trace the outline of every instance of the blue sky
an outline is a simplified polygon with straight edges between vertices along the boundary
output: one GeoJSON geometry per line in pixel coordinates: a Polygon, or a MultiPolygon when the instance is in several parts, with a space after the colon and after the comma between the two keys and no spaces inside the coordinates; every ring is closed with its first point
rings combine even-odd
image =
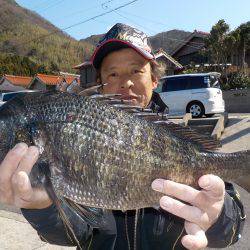
{"type": "MultiPolygon", "coordinates": [[[[65,31],[73,37],[77,39],[85,38],[91,35],[104,33],[117,22],[122,22],[136,27],[143,31],[149,35],[154,35],[160,32],[174,29],[178,29],[188,31],[199,30],[209,32],[212,26],[220,19],[224,19],[230,25],[231,30],[245,22],[250,21],[250,0],[208,0],[204,1],[200,0],[180,0],[176,1],[170,0],[137,0],[137,1],[125,7],[108,14],[66,30],[65,31]]],[[[132,0],[65,0],[38,0],[34,1],[28,0],[17,0],[16,2],[22,6],[35,11],[58,27],[62,29],[77,23],[82,22],[98,15],[109,11],[132,1],[132,0]]]]}

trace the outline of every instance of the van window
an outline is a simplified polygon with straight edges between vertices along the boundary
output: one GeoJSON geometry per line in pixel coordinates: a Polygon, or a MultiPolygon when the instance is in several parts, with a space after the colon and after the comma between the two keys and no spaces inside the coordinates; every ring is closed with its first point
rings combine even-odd
{"type": "Polygon", "coordinates": [[[187,78],[183,78],[180,77],[176,78],[170,78],[166,79],[163,85],[162,92],[174,91],[178,91],[187,89],[188,84],[188,80],[187,78]]]}
{"type": "Polygon", "coordinates": [[[16,96],[18,94],[15,92],[13,93],[6,93],[2,95],[2,101],[6,102],[7,101],[8,101],[16,96]]]}
{"type": "Polygon", "coordinates": [[[193,76],[189,77],[189,89],[193,89],[206,88],[209,86],[209,77],[199,76],[193,76]]]}
{"type": "Polygon", "coordinates": [[[6,93],[2,93],[2,101],[4,101],[4,102],[8,101],[13,98],[17,96],[24,95],[28,93],[38,92],[36,91],[32,91],[27,90],[27,91],[11,92],[6,93]]]}

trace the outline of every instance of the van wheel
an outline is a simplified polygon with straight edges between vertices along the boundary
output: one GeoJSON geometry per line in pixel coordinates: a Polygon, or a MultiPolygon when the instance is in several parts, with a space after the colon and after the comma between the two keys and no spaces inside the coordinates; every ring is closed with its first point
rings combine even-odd
{"type": "Polygon", "coordinates": [[[203,116],[205,112],[205,110],[203,104],[199,102],[190,102],[192,103],[188,104],[187,108],[187,112],[190,113],[191,113],[192,117],[195,118],[199,118],[203,116]]]}

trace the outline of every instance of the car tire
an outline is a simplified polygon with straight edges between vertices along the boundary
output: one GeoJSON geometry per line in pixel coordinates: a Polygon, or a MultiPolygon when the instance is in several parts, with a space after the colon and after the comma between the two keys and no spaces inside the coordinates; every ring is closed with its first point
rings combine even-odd
{"type": "Polygon", "coordinates": [[[203,104],[200,102],[192,102],[188,104],[186,111],[191,114],[193,118],[200,118],[205,114],[205,110],[203,104]]]}
{"type": "Polygon", "coordinates": [[[205,114],[206,117],[209,118],[213,117],[215,114],[205,114]]]}

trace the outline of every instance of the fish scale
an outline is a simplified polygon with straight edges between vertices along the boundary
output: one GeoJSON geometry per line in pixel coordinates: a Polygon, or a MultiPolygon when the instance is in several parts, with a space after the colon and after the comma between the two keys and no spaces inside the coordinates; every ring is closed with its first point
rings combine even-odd
{"type": "MultiPolygon", "coordinates": [[[[0,144],[0,160],[4,158],[7,151],[20,141],[24,141],[30,145],[37,145],[41,150],[41,155],[30,176],[32,185],[36,187],[38,178],[41,182],[43,174],[39,169],[39,164],[46,162],[53,189],[57,197],[63,197],[82,205],[91,207],[117,210],[129,210],[158,205],[161,194],[151,190],[151,182],[157,178],[164,178],[196,187],[198,178],[202,175],[210,173],[218,175],[227,180],[233,180],[250,172],[249,167],[250,162],[249,151],[232,154],[223,154],[205,151],[196,143],[192,143],[187,136],[182,138],[184,128],[169,124],[163,125],[158,125],[134,114],[120,109],[100,100],[93,98],[73,95],[65,93],[49,92],[51,93],[34,93],[15,98],[1,107],[0,112],[0,131],[1,141],[6,143],[0,144]]],[[[188,130],[187,134],[191,136],[193,132],[188,130]]],[[[197,141],[201,141],[205,138],[197,139],[197,141]]],[[[46,183],[40,183],[42,185],[46,187],[46,183]]]]}

